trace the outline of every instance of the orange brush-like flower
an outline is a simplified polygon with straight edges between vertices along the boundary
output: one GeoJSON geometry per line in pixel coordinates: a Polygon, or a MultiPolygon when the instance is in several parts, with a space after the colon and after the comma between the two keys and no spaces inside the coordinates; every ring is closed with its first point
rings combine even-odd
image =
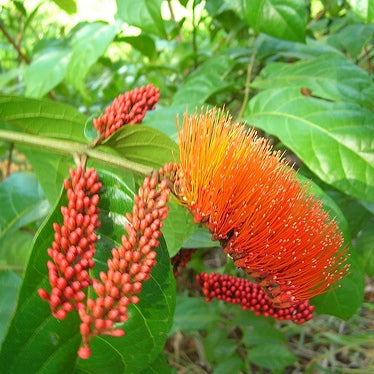
{"type": "Polygon", "coordinates": [[[263,287],[275,306],[282,307],[291,306],[331,289],[331,285],[338,281],[347,273],[348,265],[344,264],[347,257],[347,249],[339,250],[343,243],[343,239],[335,221],[329,219],[328,215],[322,208],[322,203],[314,197],[308,194],[307,187],[300,184],[295,173],[281,157],[281,153],[273,151],[267,140],[257,136],[254,130],[247,131],[243,125],[232,122],[230,117],[222,111],[214,109],[202,113],[184,117],[182,127],[179,131],[180,165],[178,176],[177,191],[182,202],[188,206],[194,217],[195,222],[206,224],[212,234],[212,239],[220,241],[226,253],[258,283],[263,287]]]}

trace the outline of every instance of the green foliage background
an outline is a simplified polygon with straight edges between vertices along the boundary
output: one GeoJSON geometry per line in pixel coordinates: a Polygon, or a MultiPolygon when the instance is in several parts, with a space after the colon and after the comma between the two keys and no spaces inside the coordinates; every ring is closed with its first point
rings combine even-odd
{"type": "MultiPolygon", "coordinates": [[[[46,250],[53,238],[51,222],[58,219],[61,203],[61,185],[76,154],[85,153],[107,182],[101,218],[105,223],[98,246],[97,264],[104,263],[110,249],[120,238],[124,213],[131,210],[131,201],[142,174],[178,158],[175,118],[187,109],[191,112],[202,106],[225,106],[235,119],[255,127],[294,163],[303,181],[310,179],[312,192],[323,200],[324,206],[338,221],[350,250],[351,274],[341,282],[341,287],[311,300],[318,312],[350,321],[353,327],[366,310],[373,310],[373,299],[364,296],[364,278],[371,288],[374,274],[374,89],[372,77],[373,64],[374,1],[266,0],[164,1],[158,0],[114,1],[107,6],[114,11],[103,21],[99,15],[91,20],[76,16],[83,2],[74,0],[30,1],[9,0],[1,3],[0,34],[0,150],[1,165],[0,202],[0,274],[1,296],[0,312],[1,372],[17,373],[29,368],[32,372],[99,373],[111,368],[111,372],[171,372],[162,350],[168,335],[173,339],[181,334],[197,341],[204,348],[207,373],[245,372],[260,368],[276,372],[288,367],[321,370],[319,355],[307,364],[288,345],[294,336],[302,337],[314,329],[313,321],[304,326],[285,326],[218,302],[208,304],[185,287],[192,280],[184,277],[177,285],[178,297],[168,259],[182,248],[200,248],[189,267],[188,275],[207,270],[206,260],[215,245],[205,231],[195,228],[188,213],[174,201],[164,228],[159,264],[141,297],[142,302],[125,325],[126,338],[96,341],[97,354],[87,362],[75,359],[78,343],[76,315],[61,324],[51,318],[46,304],[37,297],[36,290],[46,282],[46,250]],[[141,126],[124,127],[96,149],[87,147],[95,134],[91,123],[117,95],[150,82],[161,90],[161,98],[156,109],[148,113],[141,126]],[[10,165],[18,170],[10,175],[10,165]],[[38,358],[44,348],[49,352],[38,358]]],[[[315,344],[335,344],[338,348],[362,346],[368,373],[374,368],[372,359],[366,357],[366,347],[370,352],[370,333],[342,337],[324,332],[311,338],[315,344]]],[[[329,357],[327,370],[337,371],[342,368],[335,358],[329,357]]],[[[231,265],[220,260],[217,271],[235,272],[231,265]]]]}

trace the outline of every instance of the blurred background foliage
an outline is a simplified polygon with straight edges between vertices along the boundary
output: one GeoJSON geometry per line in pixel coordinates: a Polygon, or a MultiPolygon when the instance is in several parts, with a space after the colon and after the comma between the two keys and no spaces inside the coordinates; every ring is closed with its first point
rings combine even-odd
{"type": "MultiPolygon", "coordinates": [[[[205,248],[195,253],[192,261],[177,279],[178,296],[174,324],[162,356],[154,364],[155,372],[206,373],[248,372],[331,373],[371,373],[374,369],[373,352],[374,306],[374,220],[374,87],[372,78],[374,58],[374,2],[370,0],[214,0],[146,0],[128,1],[48,0],[10,1],[1,0],[0,45],[0,128],[6,128],[5,122],[17,122],[17,112],[35,119],[29,126],[36,126],[38,114],[27,108],[32,98],[68,104],[80,112],[71,112],[71,120],[83,121],[98,115],[120,93],[151,83],[161,90],[161,98],[155,111],[148,113],[143,123],[176,140],[175,116],[199,106],[225,106],[236,119],[255,127],[300,170],[301,177],[311,178],[313,191],[338,220],[351,251],[352,275],[342,282],[342,288],[313,300],[318,312],[323,313],[303,327],[264,319],[216,301],[208,304],[200,297],[194,279],[196,272],[210,270],[232,272],[232,267],[220,253],[214,250],[205,232],[187,227],[180,241],[168,234],[176,229],[171,223],[165,234],[170,256],[181,248],[205,248]]],[[[33,237],[57,198],[63,173],[53,180],[34,166],[39,162],[26,149],[0,140],[1,181],[0,188],[0,283],[9,303],[2,311],[0,334],[2,339],[16,301],[16,293],[30,250],[33,237]]],[[[128,185],[135,184],[134,178],[125,177],[128,185]]]]}

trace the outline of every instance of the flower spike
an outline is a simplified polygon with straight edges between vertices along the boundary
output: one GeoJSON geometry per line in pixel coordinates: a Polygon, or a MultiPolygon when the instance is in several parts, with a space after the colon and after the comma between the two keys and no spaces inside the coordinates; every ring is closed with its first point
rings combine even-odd
{"type": "Polygon", "coordinates": [[[322,208],[322,203],[308,194],[307,187],[299,182],[294,171],[282,157],[280,152],[273,151],[267,139],[259,137],[253,129],[248,131],[243,124],[232,122],[231,118],[221,110],[213,109],[189,116],[185,114],[182,126],[179,130],[180,167],[178,173],[177,193],[180,199],[192,212],[195,222],[200,222],[206,225],[212,233],[212,239],[220,241],[225,252],[232,258],[237,266],[244,269],[248,275],[260,284],[277,307],[287,307],[307,300],[316,295],[330,290],[331,286],[347,274],[347,248],[341,249],[343,239],[335,220],[330,220],[328,215],[322,208]]]}
{"type": "Polygon", "coordinates": [[[155,88],[151,83],[149,85],[140,87],[120,95],[116,98],[114,100],[111,105],[106,108],[104,115],[94,120],[94,126],[98,133],[106,139],[107,138],[118,129],[124,125],[129,124],[136,124],[141,123],[145,115],[148,110],[153,110],[160,97],[159,89],[155,88]]]}

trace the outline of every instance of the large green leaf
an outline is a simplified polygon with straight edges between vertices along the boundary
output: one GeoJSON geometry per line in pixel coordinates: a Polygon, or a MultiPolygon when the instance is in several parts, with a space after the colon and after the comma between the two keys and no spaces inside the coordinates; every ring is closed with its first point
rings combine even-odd
{"type": "Polygon", "coordinates": [[[73,107],[68,105],[48,100],[40,100],[27,98],[16,96],[4,96],[0,95],[0,120],[5,122],[0,122],[0,128],[8,129],[33,134],[69,140],[86,141],[83,134],[86,117],[73,107]]]}
{"type": "Polygon", "coordinates": [[[235,63],[228,56],[222,55],[219,56],[210,58],[197,69],[197,70],[187,77],[182,86],[178,90],[173,99],[173,104],[194,104],[192,105],[202,104],[212,95],[225,90],[232,86],[232,83],[225,81],[225,77],[230,71],[235,63]]]}
{"type": "Polygon", "coordinates": [[[26,70],[24,78],[26,86],[25,96],[37,98],[42,97],[63,80],[66,74],[71,52],[69,48],[59,47],[51,47],[42,52],[37,58],[33,60],[26,70]]]}
{"type": "Polygon", "coordinates": [[[311,94],[328,100],[339,101],[345,101],[360,104],[369,108],[374,106],[374,86],[371,77],[364,71],[347,59],[339,55],[332,54],[320,56],[314,59],[295,63],[270,63],[262,70],[261,75],[254,80],[252,86],[256,88],[262,89],[290,87],[300,88],[307,88],[311,94]]]}
{"type": "Polygon", "coordinates": [[[265,33],[271,35],[280,39],[284,39],[298,41],[305,41],[306,20],[307,21],[305,1],[301,0],[246,0],[244,12],[249,23],[256,31],[265,33]]]}
{"type": "MultiPolygon", "coordinates": [[[[71,373],[77,367],[77,372],[94,373],[109,372],[114,373],[137,372],[155,360],[162,349],[171,326],[175,303],[175,285],[166,248],[162,240],[158,249],[157,264],[151,273],[151,279],[144,283],[139,304],[129,307],[129,321],[122,325],[127,334],[122,338],[96,337],[92,342],[92,357],[87,361],[77,359],[77,350],[81,340],[79,332],[79,319],[76,312],[71,312],[65,320],[59,321],[52,317],[47,303],[39,298],[37,291],[40,287],[48,288],[48,278],[46,264],[48,257],[46,251],[53,240],[52,222],[62,222],[60,206],[67,203],[64,193],[60,200],[36,237],[32,253],[21,288],[16,312],[0,353],[0,372],[7,373],[37,372],[42,373],[71,373]]],[[[104,185],[99,206],[101,210],[100,217],[102,225],[98,231],[99,239],[96,250],[94,274],[103,269],[112,248],[119,245],[121,236],[124,232],[123,226],[125,213],[131,210],[133,193],[119,178],[106,172],[101,172],[100,178],[104,185]]]]}
{"type": "Polygon", "coordinates": [[[72,53],[67,72],[67,78],[69,82],[73,84],[75,88],[79,89],[82,94],[85,94],[84,79],[92,65],[103,55],[109,45],[112,41],[119,30],[120,24],[118,23],[111,25],[101,22],[95,22],[91,23],[87,23],[76,32],[71,43],[72,49],[72,53]]]}
{"type": "MultiPolygon", "coordinates": [[[[73,140],[81,142],[87,142],[84,136],[84,126],[86,121],[86,117],[73,107],[63,104],[46,100],[40,100],[11,96],[0,96],[0,128],[32,134],[68,140],[73,140]]],[[[53,204],[58,196],[60,186],[64,177],[72,163],[71,157],[58,155],[41,149],[18,145],[17,147],[24,153],[34,170],[49,202],[53,204]]]]}
{"type": "Polygon", "coordinates": [[[18,290],[21,280],[16,274],[11,271],[7,270],[8,271],[0,271],[0,287],[1,291],[0,312],[0,347],[4,337],[8,324],[11,318],[13,312],[16,305],[17,294],[18,290]]]}
{"type": "Polygon", "coordinates": [[[279,89],[265,90],[250,100],[244,117],[249,123],[279,137],[282,142],[300,157],[303,162],[321,179],[325,182],[348,194],[363,200],[374,201],[374,125],[374,113],[355,104],[345,103],[334,103],[303,96],[297,88],[281,88],[279,89]]]}
{"type": "Polygon", "coordinates": [[[139,0],[135,2],[116,0],[118,10],[117,15],[120,19],[132,26],[136,26],[148,33],[157,35],[161,37],[166,38],[165,28],[163,19],[161,15],[161,8],[162,0],[139,0]]]}
{"type": "Polygon", "coordinates": [[[102,150],[112,152],[125,158],[125,159],[156,168],[156,169],[164,165],[165,163],[177,161],[179,157],[179,151],[176,143],[163,133],[155,129],[142,125],[127,125],[129,126],[124,126],[115,132],[108,140],[103,143],[104,147],[101,147],[102,150]]]}
{"type": "Polygon", "coordinates": [[[49,210],[49,205],[34,174],[30,172],[19,172],[11,175],[4,181],[0,185],[0,206],[2,207],[0,213],[0,247],[5,244],[3,241],[4,237],[25,226],[45,216],[49,210]]]}

